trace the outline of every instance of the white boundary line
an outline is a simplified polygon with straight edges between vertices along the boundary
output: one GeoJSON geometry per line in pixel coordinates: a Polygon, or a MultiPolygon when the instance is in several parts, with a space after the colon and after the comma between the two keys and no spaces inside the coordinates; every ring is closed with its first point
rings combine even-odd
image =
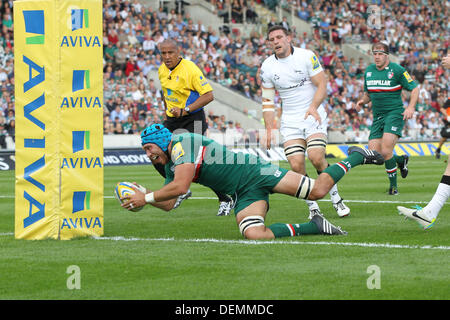
{"type": "MultiPolygon", "coordinates": [[[[420,204],[427,203],[430,201],[396,201],[382,200],[378,201],[360,200],[351,200],[345,199],[344,202],[349,203],[378,203],[399,204],[420,204]]],[[[217,200],[217,197],[190,197],[189,200],[217,200]]],[[[331,199],[319,199],[321,200],[316,200],[319,202],[331,202],[331,199]]],[[[5,196],[0,195],[0,198],[6,198],[11,199],[15,197],[13,196],[5,196]]],[[[104,199],[115,199],[115,197],[113,196],[104,196],[104,199]]],[[[448,201],[444,204],[450,204],[448,201]]]]}
{"type": "Polygon", "coordinates": [[[99,240],[122,241],[157,241],[199,243],[212,243],[227,244],[250,245],[319,245],[342,246],[367,247],[376,248],[387,248],[410,249],[421,249],[444,250],[450,250],[450,246],[412,245],[402,245],[386,243],[385,244],[379,243],[363,243],[341,242],[317,241],[318,242],[304,241],[294,241],[272,240],[265,241],[261,240],[231,240],[207,238],[203,239],[186,239],[164,238],[138,238],[134,237],[128,238],[120,236],[116,236],[114,237],[94,237],[94,239],[99,240]]]}
{"type": "MultiPolygon", "coordinates": [[[[131,237],[129,238],[121,236],[115,236],[113,237],[92,237],[92,239],[97,240],[132,242],[142,241],[165,242],[174,242],[197,243],[212,243],[238,245],[311,245],[316,246],[321,245],[334,246],[355,247],[378,248],[401,249],[411,249],[434,250],[450,250],[450,246],[412,245],[402,245],[386,243],[363,243],[341,242],[317,241],[318,242],[304,241],[293,241],[273,240],[267,241],[257,240],[231,240],[207,238],[203,239],[186,239],[164,238],[145,238],[131,237]]],[[[0,233],[0,236],[10,236],[14,233],[0,233]]]]}

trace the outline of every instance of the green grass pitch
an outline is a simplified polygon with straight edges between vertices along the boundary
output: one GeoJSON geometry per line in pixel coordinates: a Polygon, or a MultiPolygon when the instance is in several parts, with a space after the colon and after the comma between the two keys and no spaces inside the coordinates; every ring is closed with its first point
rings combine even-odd
{"type": "MultiPolygon", "coordinates": [[[[449,299],[450,231],[449,202],[444,206],[433,228],[423,232],[415,221],[406,221],[397,214],[396,205],[412,206],[416,203],[423,205],[432,198],[446,166],[445,161],[427,157],[413,157],[410,161],[410,174],[406,179],[398,178],[400,195],[387,196],[388,179],[383,166],[362,166],[352,169],[339,184],[339,191],[351,209],[351,216],[344,218],[338,218],[327,196],[319,205],[329,221],[349,232],[348,236],[307,236],[281,239],[274,241],[245,241],[239,233],[234,216],[216,217],[218,203],[212,191],[199,185],[192,185],[193,197],[171,212],[164,212],[149,206],[138,213],[130,213],[121,208],[113,197],[113,186],[120,181],[135,181],[153,189],[160,188],[163,180],[151,166],[105,167],[104,239],[81,238],[69,241],[30,241],[14,239],[14,171],[0,173],[0,299],[169,299],[182,300],[247,299],[251,300],[270,299],[300,300],[305,299],[449,299]],[[69,289],[67,283],[69,276],[68,267],[79,266],[81,289],[69,289]],[[373,278],[372,268],[378,268],[378,283],[373,278]],[[369,290],[370,284],[378,286],[369,290]]],[[[304,201],[282,195],[272,195],[266,222],[300,223],[307,221],[308,211],[304,201]]],[[[308,171],[313,177],[315,172],[308,162],[308,171]]]]}

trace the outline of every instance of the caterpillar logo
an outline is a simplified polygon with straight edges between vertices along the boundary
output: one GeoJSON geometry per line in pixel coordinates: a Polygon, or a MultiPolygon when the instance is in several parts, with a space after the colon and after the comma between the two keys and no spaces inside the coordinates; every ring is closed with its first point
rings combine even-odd
{"type": "Polygon", "coordinates": [[[45,31],[44,14],[44,10],[24,10],[23,13],[25,25],[25,32],[33,35],[26,37],[26,44],[32,45],[37,44],[44,44],[45,40],[45,31]]]}

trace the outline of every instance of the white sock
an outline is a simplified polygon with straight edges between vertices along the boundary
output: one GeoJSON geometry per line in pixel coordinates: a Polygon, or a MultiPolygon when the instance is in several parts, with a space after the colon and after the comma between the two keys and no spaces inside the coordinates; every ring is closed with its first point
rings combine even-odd
{"type": "Polygon", "coordinates": [[[330,189],[329,193],[333,204],[337,203],[338,202],[342,199],[338,193],[337,184],[336,184],[330,189]]]}
{"type": "Polygon", "coordinates": [[[320,212],[320,209],[317,202],[316,201],[306,200],[304,201],[306,202],[308,206],[310,211],[314,210],[315,209],[319,210],[320,212]]]}
{"type": "Polygon", "coordinates": [[[450,185],[442,183],[440,183],[431,201],[425,206],[424,210],[430,218],[434,219],[438,216],[439,212],[447,200],[450,196],[450,185]]]}

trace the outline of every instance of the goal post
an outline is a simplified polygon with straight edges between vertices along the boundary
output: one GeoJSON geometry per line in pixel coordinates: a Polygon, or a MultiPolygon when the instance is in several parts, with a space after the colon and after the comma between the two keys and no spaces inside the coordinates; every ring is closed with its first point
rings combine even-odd
{"type": "Polygon", "coordinates": [[[14,60],[16,127],[15,150],[16,167],[15,176],[15,238],[20,239],[69,239],[82,236],[103,236],[103,44],[102,0],[20,0],[14,2],[14,60]]]}

